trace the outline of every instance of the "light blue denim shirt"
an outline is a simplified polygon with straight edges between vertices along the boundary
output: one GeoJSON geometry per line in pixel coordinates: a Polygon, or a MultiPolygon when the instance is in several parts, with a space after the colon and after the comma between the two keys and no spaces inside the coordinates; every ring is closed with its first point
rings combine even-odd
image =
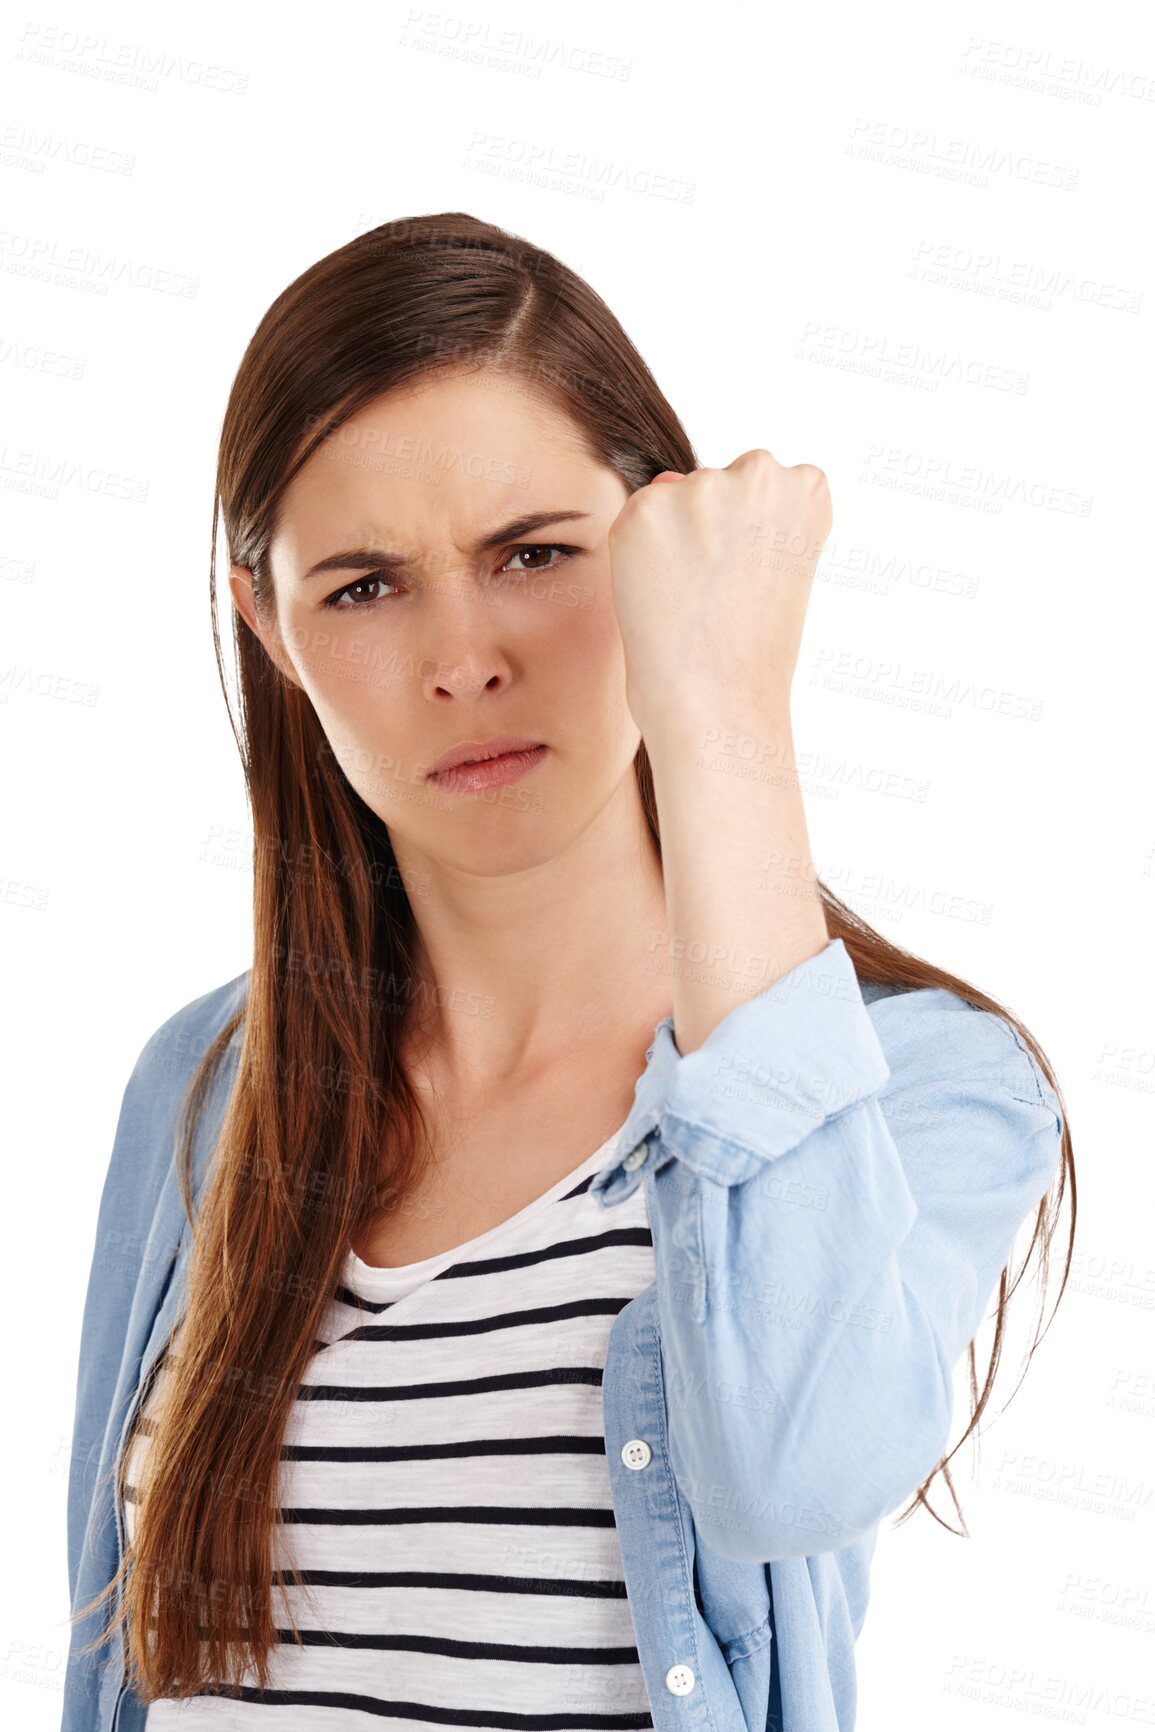
{"type": "MultiPolygon", "coordinates": [[[[679,1054],[670,1017],[659,1023],[613,1160],[590,1185],[606,1210],[646,1183],[657,1278],[619,1311],[609,1335],[603,1382],[605,1444],[625,1580],[654,1727],[671,1732],[851,1732],[856,1712],[854,1648],[867,1608],[869,1567],[881,1520],[902,1506],[943,1457],[952,1425],[952,1373],[981,1324],[1021,1227],[1058,1174],[1060,1103],[1012,1026],[941,989],[901,991],[859,980],[841,938],[727,1015],[695,1052],[679,1054]]],[[[182,1091],[213,1035],[246,997],[248,973],[183,1007],[148,1040],[128,1081],[101,1201],[81,1340],[68,1500],[68,1560],[73,1611],[113,1578],[124,1542],[123,1512],[103,1485],[186,1293],[189,1234],[171,1150],[182,1091]]],[[[84,1660],[77,1651],[102,1628],[97,1613],[72,1627],[61,1732],[140,1732],[146,1710],[126,1685],[119,1635],[84,1660]]],[[[193,1145],[198,1193],[236,1071],[241,1032],[236,1032],[193,1145]]]]}

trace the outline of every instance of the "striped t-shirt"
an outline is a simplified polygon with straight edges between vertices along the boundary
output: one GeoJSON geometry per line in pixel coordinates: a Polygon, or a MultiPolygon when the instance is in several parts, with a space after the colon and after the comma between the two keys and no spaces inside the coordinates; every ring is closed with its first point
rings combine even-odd
{"type": "MultiPolygon", "coordinates": [[[[452,1250],[397,1268],[369,1266],[351,1250],[286,1432],[279,1487],[291,1553],[279,1552],[278,1568],[297,1566],[304,1580],[283,1590],[306,1645],[294,1645],[275,1576],[273,1614],[283,1634],[272,1654],[271,1688],[159,1701],[148,1708],[147,1732],[224,1732],[428,1732],[431,1727],[505,1728],[517,1732],[604,1732],[653,1727],[625,1588],[605,1451],[601,1381],[609,1332],[619,1310],[655,1278],[645,1185],[609,1213],[588,1192],[592,1178],[613,1156],[620,1130],[581,1165],[507,1221],[452,1250]]],[[[162,1394],[165,1357],[130,1452],[129,1486],[141,1485],[147,1461],[149,1411],[162,1394]]],[[[130,1495],[125,1521],[131,1538],[135,1506],[130,1495]]],[[[168,1352],[179,1353],[179,1328],[168,1352]]]]}

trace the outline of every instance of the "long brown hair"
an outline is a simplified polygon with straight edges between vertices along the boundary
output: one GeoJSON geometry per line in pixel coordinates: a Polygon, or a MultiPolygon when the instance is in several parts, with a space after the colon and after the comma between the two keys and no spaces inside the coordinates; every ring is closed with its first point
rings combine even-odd
{"type": "MultiPolygon", "coordinates": [[[[493,225],[457,212],[384,223],[313,264],[271,304],[245,351],[232,388],[220,438],[209,593],[218,667],[247,782],[254,834],[254,949],[246,1003],[221,1029],[192,1077],[178,1131],[184,1204],[194,1231],[180,1353],[152,1431],[146,1489],[137,1487],[137,1528],[116,1576],[78,1618],[124,1587],[111,1626],[124,1619],[131,1686],[143,1701],[255,1677],[265,1687],[278,1634],[271,1596],[282,1438],[351,1240],[374,1212],[404,1200],[429,1152],[421,1104],[398,1057],[414,976],[414,920],[385,826],[343,775],[305,692],[282,675],[251,630],[237,629],[240,724],[232,714],[218,631],[215,556],[220,513],[232,562],[252,568],[257,613],[274,617],[269,555],[279,501],[291,479],[326,436],[382,393],[422,376],[485,365],[561,408],[632,493],[665,469],[685,473],[700,466],[688,437],[634,345],[595,290],[550,254],[493,225]],[[232,1035],[243,1024],[237,1076],[193,1221],[192,1128],[232,1035]]],[[[859,977],[901,990],[942,987],[1012,1023],[1062,1101],[1047,1057],[1017,1017],[972,985],[884,938],[818,881],[829,932],[844,941],[859,977]]],[[[961,1515],[948,1464],[986,1408],[1000,1357],[1007,1303],[1037,1249],[1045,1291],[1051,1246],[1069,1176],[1072,1217],[1059,1304],[1074,1242],[1075,1172],[1064,1108],[1061,1175],[1040,1204],[1022,1270],[1001,1273],[994,1344],[980,1395],[973,1340],[969,1349],[972,1421],[902,1515],[918,1507],[939,1470],[961,1515]]],[[[645,745],[635,757],[639,793],[660,860],[660,824],[645,745]]],[[[124,1496],[127,1442],[118,1464],[117,1493],[124,1496]]]]}

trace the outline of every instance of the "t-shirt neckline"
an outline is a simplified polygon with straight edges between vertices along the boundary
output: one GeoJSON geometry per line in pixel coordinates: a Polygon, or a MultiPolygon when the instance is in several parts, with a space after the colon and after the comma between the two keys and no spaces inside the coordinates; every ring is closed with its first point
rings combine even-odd
{"type": "Polygon", "coordinates": [[[516,1230],[601,1167],[608,1152],[621,1136],[624,1124],[584,1161],[539,1196],[502,1222],[461,1244],[427,1258],[401,1265],[377,1265],[366,1263],[349,1247],[346,1254],[344,1280],[353,1290],[375,1297],[387,1296],[393,1288],[408,1291],[436,1273],[460,1261],[469,1260],[499,1237],[516,1230]]]}

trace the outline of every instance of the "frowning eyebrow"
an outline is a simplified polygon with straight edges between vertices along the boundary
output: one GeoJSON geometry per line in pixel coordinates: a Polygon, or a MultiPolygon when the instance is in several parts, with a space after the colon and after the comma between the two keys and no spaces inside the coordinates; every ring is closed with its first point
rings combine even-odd
{"type": "MultiPolygon", "coordinates": [[[[589,518],[590,513],[573,509],[543,511],[525,515],[508,522],[479,540],[472,549],[476,553],[491,551],[552,524],[589,518]]],[[[361,547],[332,554],[313,565],[302,575],[301,582],[306,582],[318,575],[334,571],[365,570],[372,568],[398,569],[410,564],[407,556],[369,547],[361,547]]]]}

